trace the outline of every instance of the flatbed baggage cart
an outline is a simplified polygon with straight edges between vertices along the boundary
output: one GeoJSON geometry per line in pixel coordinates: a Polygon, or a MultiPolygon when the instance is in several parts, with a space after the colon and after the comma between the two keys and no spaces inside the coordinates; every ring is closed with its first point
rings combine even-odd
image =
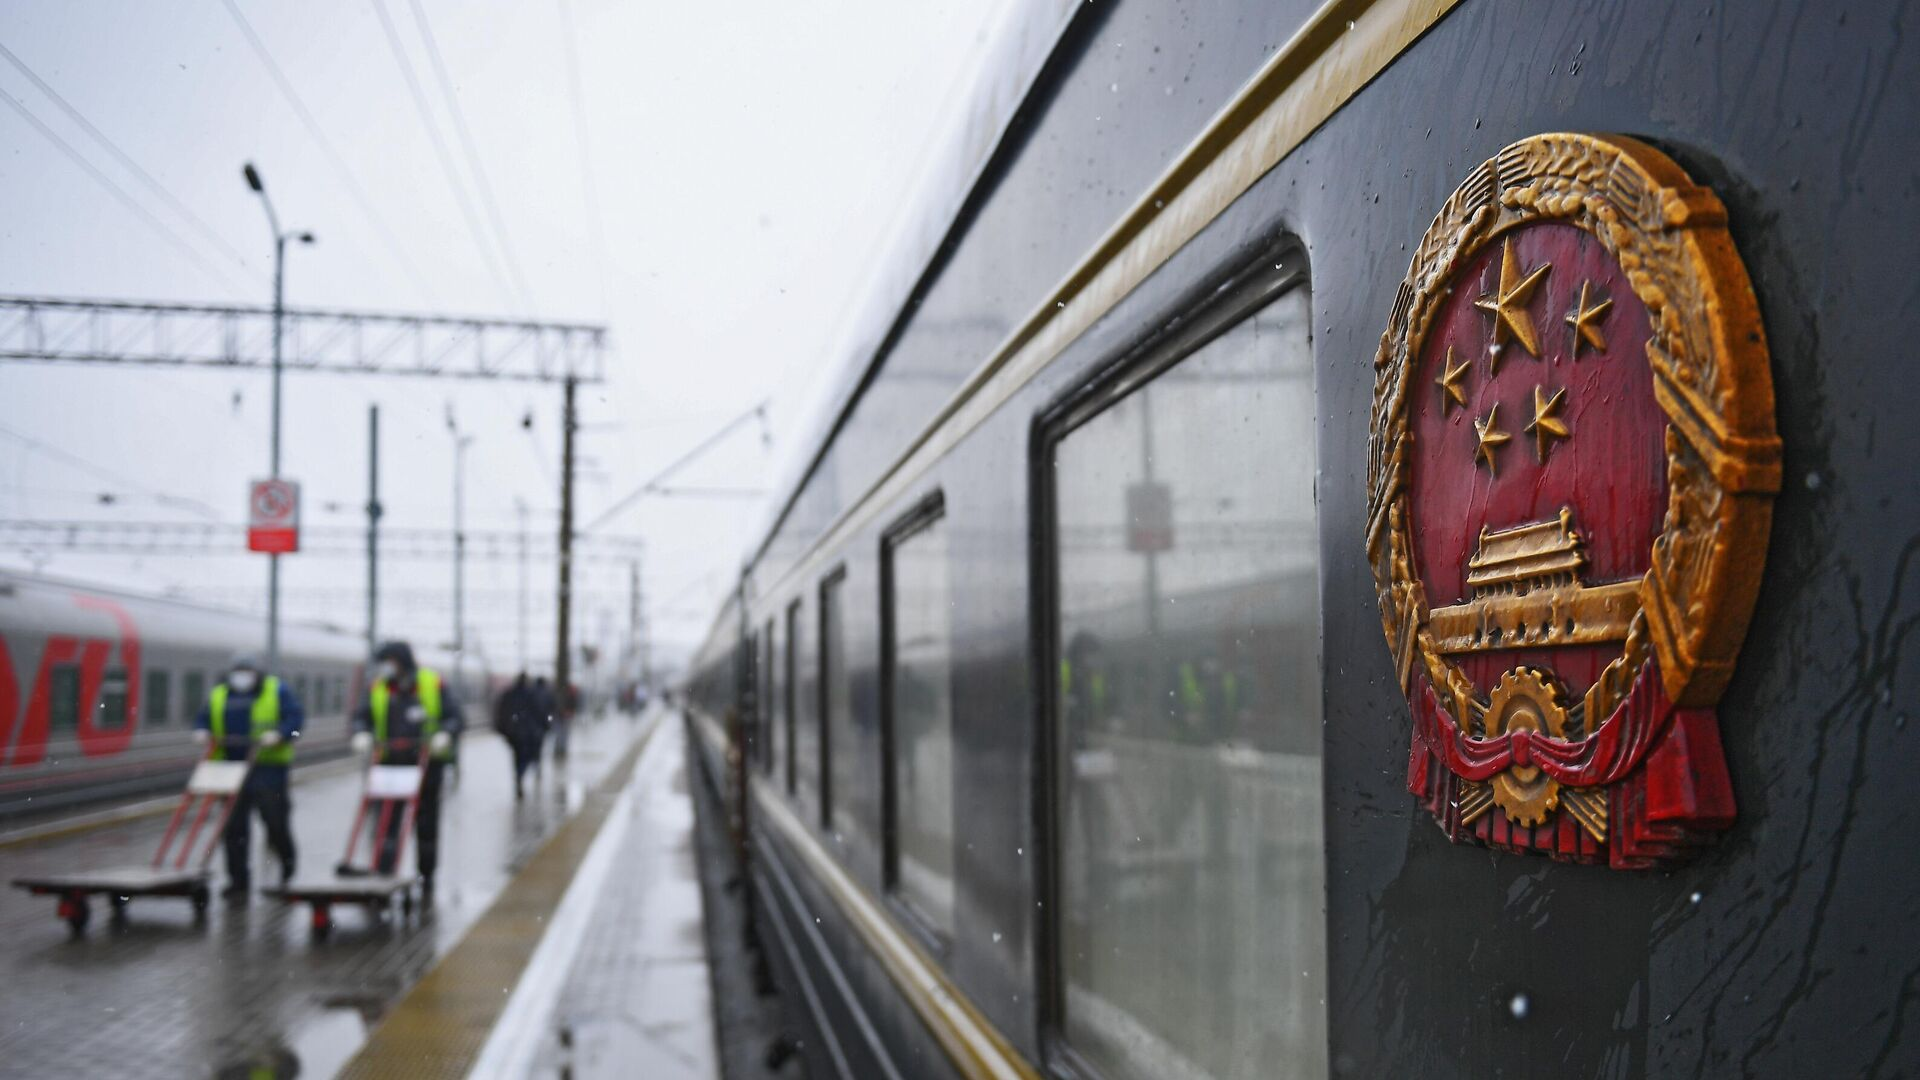
{"type": "Polygon", "coordinates": [[[311,934],[317,940],[327,939],[333,927],[332,909],[336,905],[358,905],[373,918],[383,917],[397,902],[403,917],[412,916],[421,881],[416,869],[399,870],[408,856],[407,843],[416,817],[429,756],[423,750],[416,765],[389,765],[376,762],[368,767],[344,857],[330,880],[292,882],[263,892],[289,902],[306,902],[311,908],[311,934]],[[354,861],[363,830],[371,821],[373,836],[365,865],[354,861]],[[393,869],[382,872],[383,864],[393,869]],[[392,828],[398,814],[398,828],[392,828]]]}
{"type": "Polygon", "coordinates": [[[210,899],[209,865],[236,804],[252,762],[203,760],[195,766],[153,859],[146,864],[68,874],[29,876],[14,879],[12,884],[33,894],[58,897],[57,913],[76,937],[83,935],[91,918],[91,898],[106,896],[115,926],[124,924],[128,904],[135,897],[176,896],[191,901],[196,923],[203,922],[210,899]],[[210,817],[214,821],[202,847],[199,840],[210,817]],[[183,838],[180,826],[191,819],[183,838]]]}

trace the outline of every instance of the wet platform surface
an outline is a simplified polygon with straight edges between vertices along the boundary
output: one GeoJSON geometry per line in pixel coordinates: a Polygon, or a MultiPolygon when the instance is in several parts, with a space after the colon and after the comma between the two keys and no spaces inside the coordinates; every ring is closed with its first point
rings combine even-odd
{"type": "Polygon", "coordinates": [[[636,766],[626,832],[611,854],[615,870],[596,891],[586,928],[533,1059],[531,1074],[589,1080],[638,1077],[708,1080],[718,1077],[712,1007],[699,881],[693,847],[693,807],[689,796],[684,726],[675,718],[663,725],[636,766]]]}
{"type": "MultiPolygon", "coordinates": [[[[257,896],[244,907],[215,901],[204,925],[196,926],[190,904],[181,898],[134,899],[125,928],[113,929],[98,909],[88,935],[75,941],[55,915],[54,899],[5,888],[0,901],[0,1076],[332,1076],[364,1045],[373,1027],[476,923],[523,868],[630,756],[637,737],[660,717],[606,717],[577,725],[567,762],[549,760],[521,803],[513,800],[509,750],[492,732],[474,731],[464,739],[459,775],[444,793],[439,886],[433,906],[409,919],[369,920],[356,908],[337,909],[331,939],[312,942],[306,909],[257,896]]],[[[0,878],[136,864],[149,857],[165,828],[165,817],[152,817],[0,849],[0,878]]],[[[294,828],[305,876],[331,865],[344,849],[360,784],[358,773],[322,770],[293,788],[294,828]]],[[[269,877],[272,864],[256,825],[255,878],[269,877]]],[[[622,804],[634,815],[672,814],[635,795],[622,804]]],[[[637,818],[625,843],[654,842],[637,818]]],[[[604,890],[632,887],[624,875],[607,879],[604,890]]],[[[215,855],[213,882],[224,882],[223,858],[215,855]]],[[[655,734],[671,729],[677,746],[679,724],[668,721],[655,734]]],[[[672,772],[655,782],[671,790],[672,772]]]]}

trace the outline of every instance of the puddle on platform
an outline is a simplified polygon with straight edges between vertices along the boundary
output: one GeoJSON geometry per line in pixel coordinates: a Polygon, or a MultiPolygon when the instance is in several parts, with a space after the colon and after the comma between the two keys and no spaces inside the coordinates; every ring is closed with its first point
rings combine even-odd
{"type": "Polygon", "coordinates": [[[369,1026],[359,1008],[339,1006],[328,1008],[294,1032],[290,1045],[261,1051],[216,1069],[214,1076],[220,1080],[289,1080],[294,1077],[321,1080],[335,1076],[365,1041],[369,1026]]]}

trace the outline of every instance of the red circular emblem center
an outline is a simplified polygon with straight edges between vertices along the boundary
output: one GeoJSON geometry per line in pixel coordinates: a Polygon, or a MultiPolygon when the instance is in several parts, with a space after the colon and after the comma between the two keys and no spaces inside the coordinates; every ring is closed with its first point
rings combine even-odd
{"type": "MultiPolygon", "coordinates": [[[[1549,587],[1566,574],[1585,587],[1636,581],[1647,572],[1666,503],[1666,419],[1654,396],[1645,348],[1649,335],[1648,311],[1628,286],[1618,262],[1592,234],[1568,224],[1537,223],[1516,227],[1488,243],[1455,275],[1421,351],[1412,379],[1409,517],[1417,573],[1435,610],[1472,601],[1474,563],[1499,559],[1498,539],[1533,525],[1556,534],[1563,509],[1577,541],[1579,560],[1545,550],[1522,555],[1508,574],[1487,566],[1496,596],[1549,587]]],[[[1619,640],[1568,644],[1563,618],[1545,634],[1534,631],[1519,649],[1484,638],[1453,658],[1484,695],[1505,671],[1522,663],[1550,667],[1576,698],[1620,652],[1619,640]]],[[[1546,534],[1530,547],[1567,546],[1563,538],[1546,534]]]]}

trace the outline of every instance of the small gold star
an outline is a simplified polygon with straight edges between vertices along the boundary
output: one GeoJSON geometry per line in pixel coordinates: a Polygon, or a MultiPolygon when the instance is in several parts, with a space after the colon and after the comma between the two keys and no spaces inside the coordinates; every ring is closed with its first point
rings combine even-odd
{"type": "Polygon", "coordinates": [[[1570,428],[1558,414],[1565,398],[1565,387],[1558,389],[1549,397],[1543,395],[1543,387],[1536,386],[1533,393],[1534,417],[1525,429],[1535,433],[1538,459],[1544,464],[1547,457],[1550,443],[1552,439],[1566,439],[1570,437],[1570,428]]]}
{"type": "Polygon", "coordinates": [[[1490,366],[1495,375],[1501,356],[1501,348],[1509,339],[1516,340],[1533,356],[1539,357],[1538,344],[1533,321],[1527,307],[1533,293],[1550,269],[1551,263],[1544,263],[1523,276],[1509,237],[1504,246],[1499,286],[1495,292],[1477,299],[1473,305],[1494,317],[1490,366]]]}
{"type": "Polygon", "coordinates": [[[1468,404],[1466,392],[1462,380],[1471,367],[1471,360],[1463,362],[1457,366],[1453,365],[1454,348],[1449,345],[1446,360],[1442,367],[1443,374],[1434,381],[1442,390],[1443,418],[1448,415],[1454,406],[1464,407],[1468,404]]]}
{"type": "Polygon", "coordinates": [[[1573,329],[1574,335],[1572,354],[1577,359],[1583,339],[1594,351],[1605,351],[1606,343],[1599,324],[1609,311],[1613,302],[1609,299],[1603,299],[1589,308],[1590,281],[1583,281],[1577,303],[1573,311],[1566,315],[1564,321],[1573,329]]]}
{"type": "Polygon", "coordinates": [[[1495,452],[1510,440],[1509,434],[1496,428],[1498,404],[1495,402],[1485,420],[1475,419],[1474,423],[1478,438],[1475,456],[1477,460],[1485,460],[1491,474],[1497,475],[1495,452]]]}

